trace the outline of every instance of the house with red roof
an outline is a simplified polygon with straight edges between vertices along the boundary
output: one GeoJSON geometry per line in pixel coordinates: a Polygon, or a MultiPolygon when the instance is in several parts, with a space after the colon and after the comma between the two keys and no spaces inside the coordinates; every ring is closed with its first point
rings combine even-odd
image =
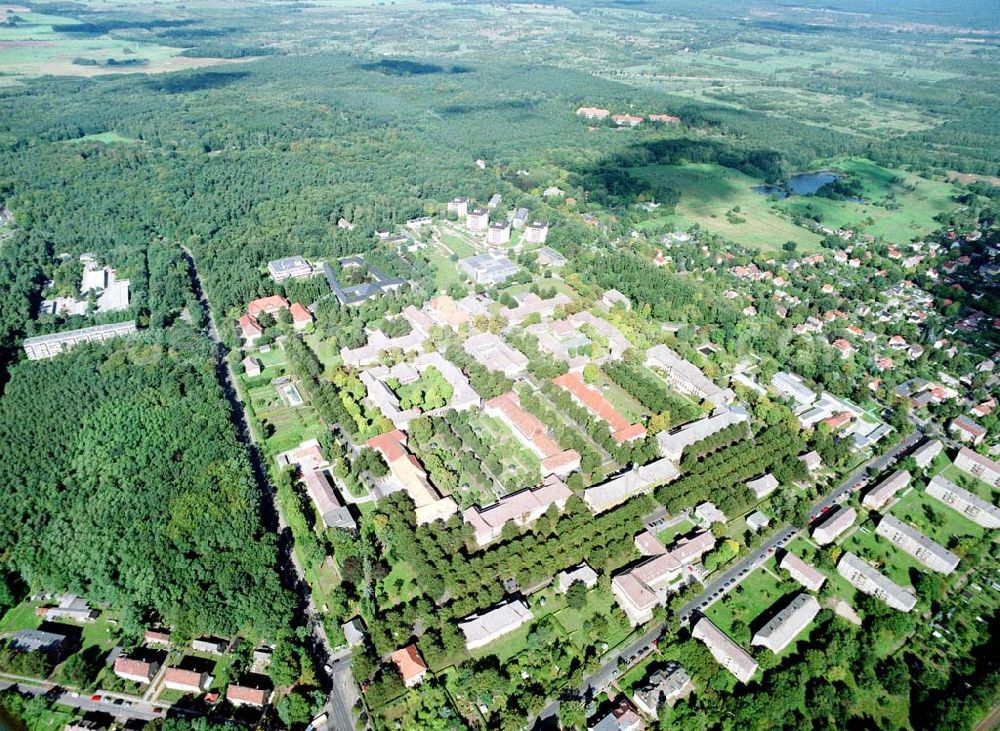
{"type": "Polygon", "coordinates": [[[639,423],[632,424],[622,415],[615,408],[597,389],[585,383],[579,372],[569,372],[554,379],[555,384],[567,390],[573,398],[591,413],[606,423],[615,442],[619,445],[645,437],[646,433],[645,427],[639,423]]]}
{"type": "Polygon", "coordinates": [[[406,687],[414,687],[422,682],[428,670],[414,643],[392,653],[391,659],[398,669],[406,687]]]}

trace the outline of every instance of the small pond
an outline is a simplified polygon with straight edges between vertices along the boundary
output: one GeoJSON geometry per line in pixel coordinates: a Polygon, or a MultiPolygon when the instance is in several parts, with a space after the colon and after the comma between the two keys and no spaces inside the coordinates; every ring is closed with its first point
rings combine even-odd
{"type": "Polygon", "coordinates": [[[818,171],[797,174],[790,176],[787,182],[779,185],[763,185],[754,187],[754,191],[767,196],[775,195],[781,198],[786,198],[792,195],[813,195],[824,185],[838,179],[838,174],[828,171],[818,171]]]}

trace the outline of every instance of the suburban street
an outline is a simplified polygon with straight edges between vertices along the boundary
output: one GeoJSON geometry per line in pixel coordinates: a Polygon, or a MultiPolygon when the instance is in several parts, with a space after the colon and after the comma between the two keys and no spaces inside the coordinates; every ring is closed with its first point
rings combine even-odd
{"type": "Polygon", "coordinates": [[[230,404],[232,417],[238,436],[246,447],[263,497],[264,518],[279,535],[279,554],[285,562],[283,569],[292,566],[293,574],[281,571],[285,583],[293,588],[298,596],[305,621],[311,632],[310,649],[318,666],[333,668],[328,673],[331,684],[331,691],[326,710],[329,716],[326,728],[331,731],[356,728],[352,710],[359,697],[350,672],[349,652],[345,657],[335,654],[330,644],[302,568],[295,554],[289,532],[275,493],[270,484],[261,453],[247,422],[243,404],[235,387],[234,373],[225,357],[226,350],[204,292],[193,255],[186,247],[181,247],[190,264],[194,291],[206,318],[208,335],[215,345],[216,365],[219,380],[230,404]]]}
{"type": "MultiPolygon", "coordinates": [[[[107,713],[122,721],[133,719],[148,721],[164,717],[172,705],[164,703],[154,704],[139,700],[132,696],[124,694],[98,691],[102,697],[123,700],[122,704],[117,705],[112,702],[93,701],[90,695],[79,694],[74,692],[61,690],[55,700],[58,704],[77,709],[84,713],[93,712],[107,713]]],[[[59,687],[52,684],[44,683],[8,680],[10,676],[2,675],[0,679],[0,691],[13,690],[35,696],[44,695],[59,687]]]]}
{"type": "MultiPolygon", "coordinates": [[[[677,615],[682,623],[688,623],[694,612],[706,609],[738,585],[752,570],[765,562],[779,548],[789,543],[799,532],[799,528],[789,525],[776,532],[758,549],[706,585],[704,591],[680,609],[677,615]]],[[[883,454],[874,457],[853,470],[837,487],[813,505],[809,515],[814,519],[866,484],[870,475],[877,475],[896,460],[901,454],[911,449],[923,439],[923,434],[918,429],[895,446],[883,454]]]]}

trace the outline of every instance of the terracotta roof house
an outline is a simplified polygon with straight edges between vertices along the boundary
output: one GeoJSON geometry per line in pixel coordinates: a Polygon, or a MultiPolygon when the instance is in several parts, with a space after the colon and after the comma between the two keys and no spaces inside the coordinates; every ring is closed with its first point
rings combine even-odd
{"type": "Polygon", "coordinates": [[[620,414],[608,400],[596,389],[584,382],[580,374],[576,372],[569,372],[558,377],[553,380],[555,384],[565,389],[590,412],[608,424],[613,439],[618,445],[645,437],[646,429],[641,423],[632,424],[620,414]]]}
{"type": "Polygon", "coordinates": [[[313,316],[308,309],[301,304],[297,302],[291,304],[289,309],[292,317],[293,326],[297,330],[303,329],[314,321],[313,316]]]}
{"type": "Polygon", "coordinates": [[[156,674],[159,668],[159,664],[155,662],[147,662],[133,658],[120,656],[115,660],[114,667],[114,672],[117,677],[143,684],[149,683],[156,674]]]}
{"type": "Polygon", "coordinates": [[[174,667],[166,670],[163,681],[165,687],[170,689],[188,693],[200,693],[207,687],[209,679],[206,674],[174,667]]]}
{"type": "Polygon", "coordinates": [[[421,683],[428,669],[414,643],[392,653],[391,658],[398,669],[406,687],[413,687],[421,683]]]}
{"type": "Polygon", "coordinates": [[[270,297],[259,298],[250,302],[247,307],[247,312],[251,317],[256,318],[263,313],[274,315],[280,310],[288,308],[288,302],[282,297],[275,295],[270,297]]]}
{"type": "Polygon", "coordinates": [[[244,706],[249,706],[261,708],[267,704],[270,694],[268,690],[254,688],[240,685],[231,684],[227,687],[226,694],[226,698],[232,705],[237,707],[244,706]]]}

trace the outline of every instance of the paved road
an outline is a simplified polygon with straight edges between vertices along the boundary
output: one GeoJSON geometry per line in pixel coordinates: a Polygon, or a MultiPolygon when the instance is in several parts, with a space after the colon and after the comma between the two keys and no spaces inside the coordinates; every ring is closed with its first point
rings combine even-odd
{"type": "MultiPolygon", "coordinates": [[[[133,696],[118,693],[98,692],[102,697],[120,698],[131,705],[127,706],[92,700],[90,694],[78,694],[68,691],[60,691],[54,699],[56,703],[69,707],[79,709],[81,713],[98,712],[109,714],[122,721],[133,719],[148,721],[164,717],[170,704],[159,703],[153,704],[142,701],[133,696]]],[[[0,691],[13,690],[34,696],[45,695],[58,686],[46,683],[13,682],[0,680],[0,691]]]]}
{"type": "MultiPolygon", "coordinates": [[[[789,543],[800,532],[798,527],[788,525],[777,531],[758,549],[706,585],[704,591],[680,609],[677,615],[682,623],[688,622],[695,611],[703,611],[734,589],[753,569],[761,565],[779,548],[789,543]]],[[[872,458],[854,470],[833,490],[814,504],[810,512],[811,520],[838,504],[867,483],[869,476],[879,474],[903,453],[911,449],[924,438],[919,430],[911,434],[894,447],[883,454],[872,458]]]]}
{"type": "Polygon", "coordinates": [[[215,345],[217,375],[231,408],[233,422],[238,436],[245,446],[250,457],[254,472],[264,498],[262,504],[265,522],[279,534],[279,549],[284,567],[292,566],[292,572],[283,571],[281,575],[285,583],[295,591],[300,600],[300,608],[311,633],[308,649],[320,667],[330,664],[333,670],[330,674],[331,694],[326,708],[331,719],[327,726],[330,731],[343,731],[357,727],[351,711],[358,698],[350,672],[348,658],[345,674],[330,644],[313,599],[302,568],[292,547],[292,540],[262,459],[261,452],[248,425],[243,404],[235,387],[235,377],[225,356],[226,350],[204,292],[194,257],[187,247],[182,247],[190,265],[194,292],[206,318],[208,335],[215,345]]]}
{"type": "MultiPolygon", "coordinates": [[[[653,649],[653,643],[661,636],[666,624],[661,622],[629,645],[611,653],[604,659],[600,667],[596,672],[585,678],[581,691],[582,695],[590,697],[595,696],[607,688],[619,675],[618,662],[621,657],[633,658],[629,664],[634,664],[653,649]]],[[[538,714],[536,723],[541,723],[547,719],[557,717],[560,704],[557,700],[549,704],[538,714]]]]}

